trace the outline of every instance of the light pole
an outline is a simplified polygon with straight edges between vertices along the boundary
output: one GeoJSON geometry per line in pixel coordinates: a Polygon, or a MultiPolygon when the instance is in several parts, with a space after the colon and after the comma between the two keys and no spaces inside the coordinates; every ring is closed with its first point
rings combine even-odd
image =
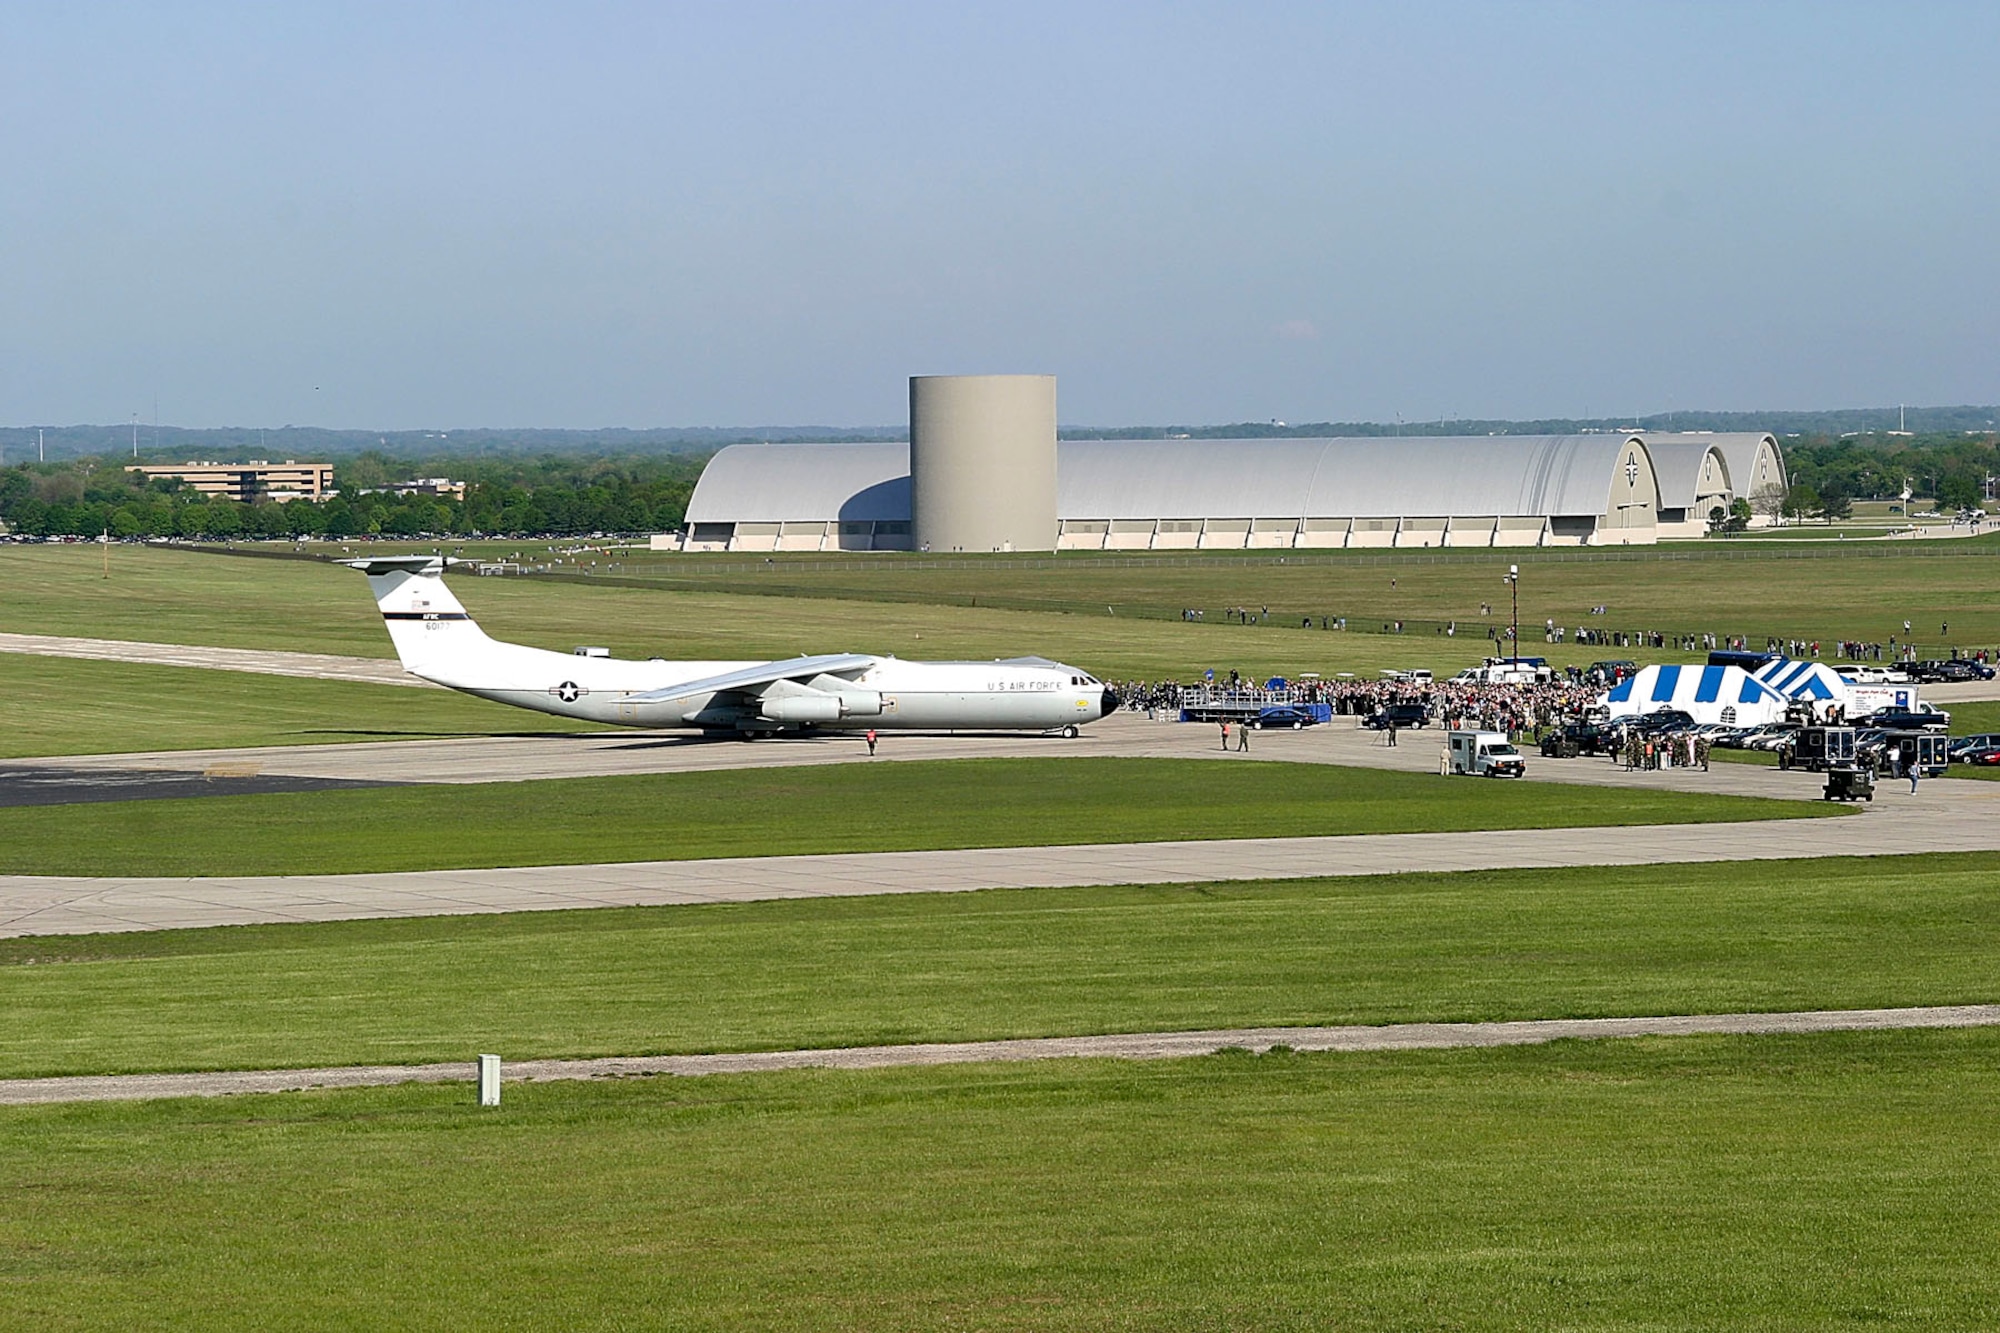
{"type": "Polygon", "coordinates": [[[1518,665],[1518,589],[1519,569],[1518,564],[1510,565],[1505,581],[1509,585],[1512,596],[1512,618],[1510,632],[1511,637],[1510,652],[1510,663],[1518,665]]]}

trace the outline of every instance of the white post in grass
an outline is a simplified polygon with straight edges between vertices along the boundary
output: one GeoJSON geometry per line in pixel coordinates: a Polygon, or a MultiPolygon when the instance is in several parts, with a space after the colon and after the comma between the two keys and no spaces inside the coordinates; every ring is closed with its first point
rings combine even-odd
{"type": "Polygon", "coordinates": [[[501,1098],[501,1057],[496,1054],[480,1054],[478,1060],[479,1104],[483,1107],[499,1106],[501,1098]]]}

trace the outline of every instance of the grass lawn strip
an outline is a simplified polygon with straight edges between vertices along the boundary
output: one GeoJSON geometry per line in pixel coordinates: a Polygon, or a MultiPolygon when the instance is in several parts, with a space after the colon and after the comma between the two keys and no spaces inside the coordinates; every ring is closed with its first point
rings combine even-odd
{"type": "MultiPolygon", "coordinates": [[[[1177,1059],[1241,1050],[1261,1053],[1278,1049],[1316,1052],[1448,1049],[1658,1036],[1748,1035],[2000,1026],[2000,1005],[1770,1013],[1547,1020],[1484,1024],[1397,1024],[1373,1026],[1235,1029],[1203,1032],[1143,1033],[787,1051],[515,1061],[503,1073],[509,1083],[663,1075],[695,1077],[819,1068],[862,1069],[1055,1059],[1177,1059]]],[[[0,1081],[0,1105],[209,1096],[392,1086],[408,1082],[477,1082],[473,1061],[422,1065],[365,1065],[334,1068],[98,1076],[0,1081]]]]}
{"type": "Polygon", "coordinates": [[[106,876],[319,874],[1002,846],[1688,823],[1824,816],[1834,812],[1816,803],[1662,791],[1444,780],[1432,775],[1295,764],[1230,764],[1206,760],[1069,758],[928,761],[374,789],[0,809],[0,873],[106,876]]]}
{"type": "Polygon", "coordinates": [[[1300,1327],[1914,1329],[1990,1327],[2000,1318],[2000,1033],[1975,1031],[1701,1038],[1370,1056],[1238,1055],[1142,1064],[1107,1062],[521,1086],[484,1112],[458,1087],[16,1110],[0,1114],[0,1250],[10,1323],[26,1328],[512,1327],[746,1329],[1292,1329],[1300,1327]]]}
{"type": "MultiPolygon", "coordinates": [[[[1909,617],[1925,655],[1943,655],[1942,624],[1960,646],[1993,645],[2000,637],[2000,595],[1991,554],[1936,555],[1913,549],[1843,552],[1835,544],[1807,559],[1719,543],[1631,553],[1569,553],[1583,559],[1538,561],[1533,552],[1491,551],[1490,558],[1412,561],[1403,553],[1317,553],[1301,562],[1067,557],[1053,560],[820,560],[626,556],[683,582],[679,589],[459,576],[453,586],[490,634],[564,651],[579,643],[606,644],[619,656],[736,659],[843,650],[982,659],[1036,651],[1108,676],[1191,679],[1207,666],[1263,675],[1421,665],[1455,670],[1492,649],[1483,629],[1502,618],[1482,614],[1508,562],[1522,562],[1521,624],[1722,633],[1884,641],[1909,617]],[[1354,626],[1459,621],[1459,635],[1304,632],[1301,616],[1346,616],[1354,626]],[[1271,607],[1270,619],[1244,628],[1220,615],[1228,606],[1271,607]],[[1204,607],[1212,619],[1186,624],[1177,618],[1182,607],[1204,607]],[[1609,618],[1588,615],[1600,603],[1614,608],[1609,618]],[[725,573],[755,563],[767,573],[725,573]]],[[[98,553],[82,546],[0,547],[0,624],[13,631],[383,656],[389,651],[380,620],[358,574],[328,564],[137,547],[114,550],[112,579],[102,579],[98,553]]],[[[1550,653],[1558,664],[1633,653],[1565,644],[1550,653]]],[[[1641,654],[1648,660],[1685,661],[1701,657],[1668,650],[1641,654]]],[[[1983,537],[1968,552],[2000,545],[1983,537]]]]}
{"type": "Polygon", "coordinates": [[[1435,874],[1211,885],[1034,890],[332,923],[0,941],[0,1077],[430,1063],[496,1050],[511,1059],[798,1049],[1153,1031],[1878,1008],[1995,1003],[2000,924],[1991,854],[1435,874]]]}
{"type": "Polygon", "coordinates": [[[456,693],[353,682],[269,676],[229,671],[0,653],[0,758],[375,741],[492,734],[596,731],[602,728],[499,705],[456,693]]]}

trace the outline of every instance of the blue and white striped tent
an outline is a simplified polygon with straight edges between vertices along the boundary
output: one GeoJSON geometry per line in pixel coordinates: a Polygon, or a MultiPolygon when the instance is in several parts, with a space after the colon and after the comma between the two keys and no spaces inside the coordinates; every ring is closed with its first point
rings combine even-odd
{"type": "Polygon", "coordinates": [[[1830,668],[1816,661],[1790,659],[1780,657],[1761,668],[1754,674],[1758,680],[1794,700],[1847,703],[1849,699],[1849,684],[1830,668]]]}
{"type": "Polygon", "coordinates": [[[1751,726],[1784,719],[1789,701],[1786,696],[1736,666],[1695,666],[1657,665],[1645,667],[1612,688],[1602,700],[1613,719],[1672,709],[1686,710],[1699,723],[1751,726]]]}

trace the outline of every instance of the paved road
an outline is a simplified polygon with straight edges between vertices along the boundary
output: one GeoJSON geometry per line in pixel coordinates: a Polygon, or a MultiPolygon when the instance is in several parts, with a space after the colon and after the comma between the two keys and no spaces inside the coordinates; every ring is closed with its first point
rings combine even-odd
{"type": "MultiPolygon", "coordinates": [[[[1565,1040],[1700,1035],[1758,1035],[2000,1026],[2000,1005],[1967,1006],[1470,1023],[1419,1023],[1373,1026],[1238,1029],[722,1054],[521,1061],[503,1065],[503,1080],[570,1080],[649,1075],[697,1076],[815,1068],[860,1069],[1067,1058],[1167,1059],[1210,1055],[1229,1048],[1265,1052],[1278,1045],[1311,1052],[1366,1052],[1500,1047],[1565,1040]]],[[[471,1061],[434,1064],[0,1080],[0,1105],[125,1100],[476,1081],[476,1066],[471,1061]]]]}
{"type": "MultiPolygon", "coordinates": [[[[489,735],[348,744],[58,757],[32,760],[37,766],[97,770],[257,773],[316,779],[426,783],[476,783],[857,762],[867,759],[861,737],[840,735],[747,742],[662,733],[615,731],[578,734],[489,735]]],[[[1013,733],[883,734],[879,761],[1011,757],[1132,757],[1213,759],[1218,762],[1305,762],[1437,772],[1443,744],[1439,730],[1403,731],[1395,748],[1346,717],[1310,730],[1253,732],[1250,752],[1221,751],[1218,728],[1153,721],[1128,710],[1091,725],[1076,739],[1013,733]]],[[[1630,773],[1605,759],[1546,761],[1530,756],[1530,780],[1816,799],[1820,785],[1804,773],[1781,774],[1760,766],[1719,763],[1711,770],[1630,773]]]]}
{"type": "Polygon", "coordinates": [[[0,652],[226,670],[260,674],[342,680],[432,689],[442,688],[405,673],[397,661],[308,653],[222,648],[30,634],[0,633],[0,652]]]}
{"type": "Polygon", "coordinates": [[[276,877],[82,879],[23,876],[0,877],[0,936],[123,931],[226,925],[625,906],[646,906],[1024,887],[1209,882],[1522,867],[1626,865],[2000,849],[2000,785],[1934,782],[1915,798],[1892,790],[1863,814],[1845,819],[1608,828],[1224,840],[715,859],[597,865],[276,877]]]}
{"type": "MultiPolygon", "coordinates": [[[[1003,848],[347,875],[92,879],[0,876],[0,937],[223,925],[981,889],[1244,880],[1440,870],[1636,864],[2000,849],[2000,783],[1954,780],[1927,783],[1914,798],[1900,784],[1884,784],[1876,803],[1854,818],[1695,825],[1003,848]]],[[[298,777],[458,782],[762,765],[864,762],[858,740],[720,743],[614,733],[600,736],[487,737],[446,741],[82,758],[75,765],[188,771],[228,764],[298,777]]],[[[1214,732],[1123,714],[1071,741],[1035,736],[891,736],[883,752],[894,757],[1157,755],[1235,762],[1327,762],[1434,772],[1438,757],[1435,732],[1407,733],[1397,748],[1347,724],[1256,735],[1250,755],[1222,754],[1214,732]]],[[[1602,760],[1536,761],[1530,779],[1813,799],[1820,783],[1809,774],[1719,763],[1712,772],[1631,773],[1602,760]]]]}
{"type": "Polygon", "coordinates": [[[1922,699],[1947,707],[1954,702],[1979,702],[2000,699],[2000,679],[1990,681],[1928,684],[1918,687],[1922,699]]]}

